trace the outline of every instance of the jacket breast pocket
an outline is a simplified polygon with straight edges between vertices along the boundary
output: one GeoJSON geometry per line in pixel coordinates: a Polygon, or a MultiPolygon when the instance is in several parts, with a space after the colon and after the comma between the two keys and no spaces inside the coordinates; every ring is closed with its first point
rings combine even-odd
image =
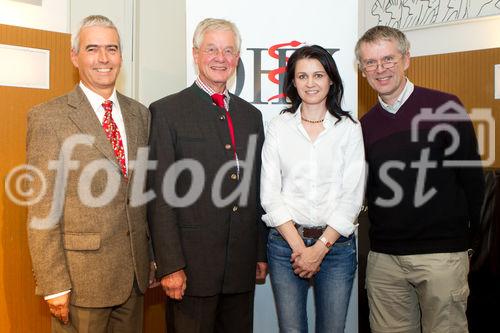
{"type": "Polygon", "coordinates": [[[64,249],[68,250],[81,251],[86,251],[97,250],[100,248],[101,238],[99,233],[65,233],[63,236],[64,249]]]}
{"type": "Polygon", "coordinates": [[[209,149],[207,146],[207,141],[202,137],[194,134],[189,136],[178,136],[176,151],[176,155],[177,159],[184,159],[191,158],[197,160],[199,160],[201,156],[205,156],[209,149]]]}

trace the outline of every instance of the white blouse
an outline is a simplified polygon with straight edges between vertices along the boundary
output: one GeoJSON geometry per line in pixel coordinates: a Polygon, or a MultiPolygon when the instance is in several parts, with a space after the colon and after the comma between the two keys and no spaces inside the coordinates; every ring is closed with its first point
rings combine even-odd
{"type": "Polygon", "coordinates": [[[262,154],[261,189],[261,202],[266,214],[261,218],[270,227],[275,227],[292,220],[296,223],[308,227],[329,225],[339,233],[346,237],[353,233],[357,225],[356,220],[363,202],[366,173],[364,150],[361,127],[359,122],[355,123],[345,117],[337,123],[337,119],[327,111],[323,124],[325,128],[313,143],[302,125],[299,108],[295,114],[289,113],[280,114],[270,121],[266,133],[262,154]]]}

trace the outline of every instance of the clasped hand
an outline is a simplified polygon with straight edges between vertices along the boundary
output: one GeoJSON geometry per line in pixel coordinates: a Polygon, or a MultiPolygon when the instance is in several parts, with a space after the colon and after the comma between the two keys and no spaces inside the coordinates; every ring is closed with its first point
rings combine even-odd
{"type": "Polygon", "coordinates": [[[295,273],[302,278],[310,278],[320,271],[320,266],[322,261],[328,250],[324,245],[318,242],[313,245],[308,247],[304,247],[300,249],[293,252],[290,260],[295,273]]]}

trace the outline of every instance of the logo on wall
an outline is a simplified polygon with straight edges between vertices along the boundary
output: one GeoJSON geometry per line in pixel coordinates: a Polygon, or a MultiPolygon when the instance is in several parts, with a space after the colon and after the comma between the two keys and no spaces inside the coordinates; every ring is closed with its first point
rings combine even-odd
{"type": "MultiPolygon", "coordinates": [[[[307,44],[294,40],[292,42],[276,44],[268,48],[248,48],[245,50],[253,52],[253,97],[252,104],[282,104],[287,104],[284,94],[282,93],[284,84],[286,67],[287,62],[290,56],[297,48],[307,44]],[[277,68],[273,69],[264,69],[262,63],[265,56],[267,56],[277,62],[277,68]],[[275,88],[274,92],[263,96],[262,85],[263,80],[268,80],[275,88]]],[[[245,81],[245,67],[241,58],[237,68],[236,79],[235,95],[239,96],[243,89],[245,81]]],[[[332,55],[341,49],[338,48],[325,48],[332,55]]]]}

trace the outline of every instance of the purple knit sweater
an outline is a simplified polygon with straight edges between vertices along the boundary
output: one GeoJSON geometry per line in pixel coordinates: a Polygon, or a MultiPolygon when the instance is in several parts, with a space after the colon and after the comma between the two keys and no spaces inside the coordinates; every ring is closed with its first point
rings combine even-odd
{"type": "Polygon", "coordinates": [[[361,120],[365,145],[366,157],[369,167],[367,190],[368,211],[370,222],[370,235],[371,249],[378,252],[397,255],[464,251],[470,246],[478,225],[484,189],[483,171],[481,167],[448,167],[445,161],[472,160],[478,161],[477,144],[473,127],[467,116],[462,120],[445,120],[443,114],[437,119],[436,109],[448,102],[453,101],[443,110],[446,115],[458,114],[453,109],[462,107],[459,99],[453,95],[416,86],[412,94],[395,115],[385,111],[378,102],[361,120]],[[422,108],[431,108],[433,113],[432,120],[419,121],[417,129],[418,140],[411,141],[412,120],[420,114],[422,108]],[[445,151],[456,139],[459,143],[454,151],[445,151]],[[433,130],[438,124],[444,129],[432,138],[433,130]],[[459,135],[454,138],[451,132],[455,132],[459,135]]]}

